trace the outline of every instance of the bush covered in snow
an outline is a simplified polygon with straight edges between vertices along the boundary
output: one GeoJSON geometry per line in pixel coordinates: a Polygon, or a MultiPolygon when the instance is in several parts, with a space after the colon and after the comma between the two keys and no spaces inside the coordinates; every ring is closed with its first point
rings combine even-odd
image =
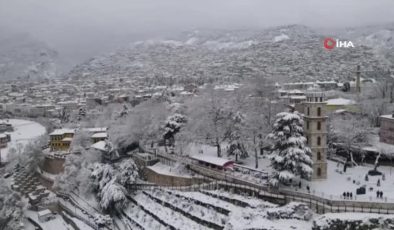
{"type": "Polygon", "coordinates": [[[302,203],[296,203],[292,202],[294,203],[290,203],[285,206],[276,208],[271,208],[267,210],[267,218],[270,219],[291,219],[306,220],[310,220],[312,217],[312,212],[308,206],[306,204],[302,203]]]}
{"type": "Polygon", "coordinates": [[[121,210],[126,206],[127,202],[126,194],[127,192],[125,186],[135,183],[138,176],[138,169],[133,160],[132,159],[128,159],[121,162],[117,165],[106,164],[102,163],[96,163],[91,166],[91,172],[90,176],[94,183],[94,189],[100,201],[100,205],[103,210],[109,210],[113,211],[113,207],[116,210],[121,210]]]}
{"type": "Polygon", "coordinates": [[[97,214],[94,217],[94,222],[99,226],[108,226],[112,225],[112,220],[110,216],[109,215],[105,215],[97,214]]]}

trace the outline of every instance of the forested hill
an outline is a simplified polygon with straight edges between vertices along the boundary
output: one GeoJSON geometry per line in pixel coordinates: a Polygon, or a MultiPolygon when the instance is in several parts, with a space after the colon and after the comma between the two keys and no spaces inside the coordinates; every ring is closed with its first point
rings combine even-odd
{"type": "Polygon", "coordinates": [[[57,52],[52,49],[46,44],[33,38],[27,34],[16,34],[9,36],[4,35],[0,36],[0,80],[33,79],[33,80],[47,78],[51,78],[56,76],[56,66],[55,62],[57,57],[57,52]]]}
{"type": "MultiPolygon", "coordinates": [[[[257,31],[195,31],[184,33],[177,37],[165,40],[151,40],[134,43],[127,47],[106,55],[92,58],[84,63],[75,67],[66,77],[107,76],[134,77],[149,77],[157,79],[165,79],[180,82],[192,82],[224,81],[229,80],[236,81],[249,76],[258,75],[275,78],[284,76],[295,80],[325,80],[332,79],[345,80],[354,77],[354,72],[357,64],[361,64],[364,69],[386,70],[394,65],[394,60],[383,53],[381,49],[371,45],[372,38],[380,40],[380,36],[373,36],[373,32],[379,34],[379,30],[356,36],[349,31],[342,31],[343,37],[338,38],[345,40],[349,37],[354,38],[355,48],[345,48],[328,51],[323,48],[323,39],[327,36],[308,27],[296,25],[278,27],[257,31]]],[[[393,36],[392,31],[382,39],[383,43],[387,42],[387,36],[393,36]]]]}

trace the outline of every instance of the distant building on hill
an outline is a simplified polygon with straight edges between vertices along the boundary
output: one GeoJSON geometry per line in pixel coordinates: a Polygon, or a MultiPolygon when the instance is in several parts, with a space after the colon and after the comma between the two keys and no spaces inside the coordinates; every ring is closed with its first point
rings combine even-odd
{"type": "Polygon", "coordinates": [[[344,110],[350,112],[357,112],[358,110],[358,108],[356,103],[354,100],[342,98],[333,98],[335,99],[330,99],[326,100],[326,106],[327,112],[332,113],[330,112],[335,112],[339,110],[344,110]]]}
{"type": "Polygon", "coordinates": [[[394,114],[389,114],[391,115],[384,115],[380,116],[380,121],[381,123],[379,133],[379,138],[380,142],[381,142],[394,145],[394,114]]]}

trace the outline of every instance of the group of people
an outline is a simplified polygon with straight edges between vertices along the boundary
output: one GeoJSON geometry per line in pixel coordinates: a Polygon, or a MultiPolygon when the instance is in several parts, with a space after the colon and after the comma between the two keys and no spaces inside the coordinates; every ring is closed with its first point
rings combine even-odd
{"type": "Polygon", "coordinates": [[[383,192],[378,190],[379,191],[376,191],[377,198],[383,198],[383,192]]]}
{"type": "Polygon", "coordinates": [[[346,199],[352,199],[353,197],[353,196],[352,192],[343,192],[343,198],[346,199]]]}

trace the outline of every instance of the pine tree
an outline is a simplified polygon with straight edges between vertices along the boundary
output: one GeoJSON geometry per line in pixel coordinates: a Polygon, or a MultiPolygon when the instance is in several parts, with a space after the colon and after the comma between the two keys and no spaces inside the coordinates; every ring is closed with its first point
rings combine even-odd
{"type": "Polygon", "coordinates": [[[276,119],[273,130],[267,137],[273,141],[273,153],[271,156],[271,165],[274,170],[270,183],[276,187],[279,183],[288,183],[295,177],[299,177],[305,179],[310,179],[313,171],[312,166],[312,154],[310,149],[306,144],[306,139],[303,135],[303,121],[301,115],[297,112],[283,112],[276,115],[276,119]]]}

